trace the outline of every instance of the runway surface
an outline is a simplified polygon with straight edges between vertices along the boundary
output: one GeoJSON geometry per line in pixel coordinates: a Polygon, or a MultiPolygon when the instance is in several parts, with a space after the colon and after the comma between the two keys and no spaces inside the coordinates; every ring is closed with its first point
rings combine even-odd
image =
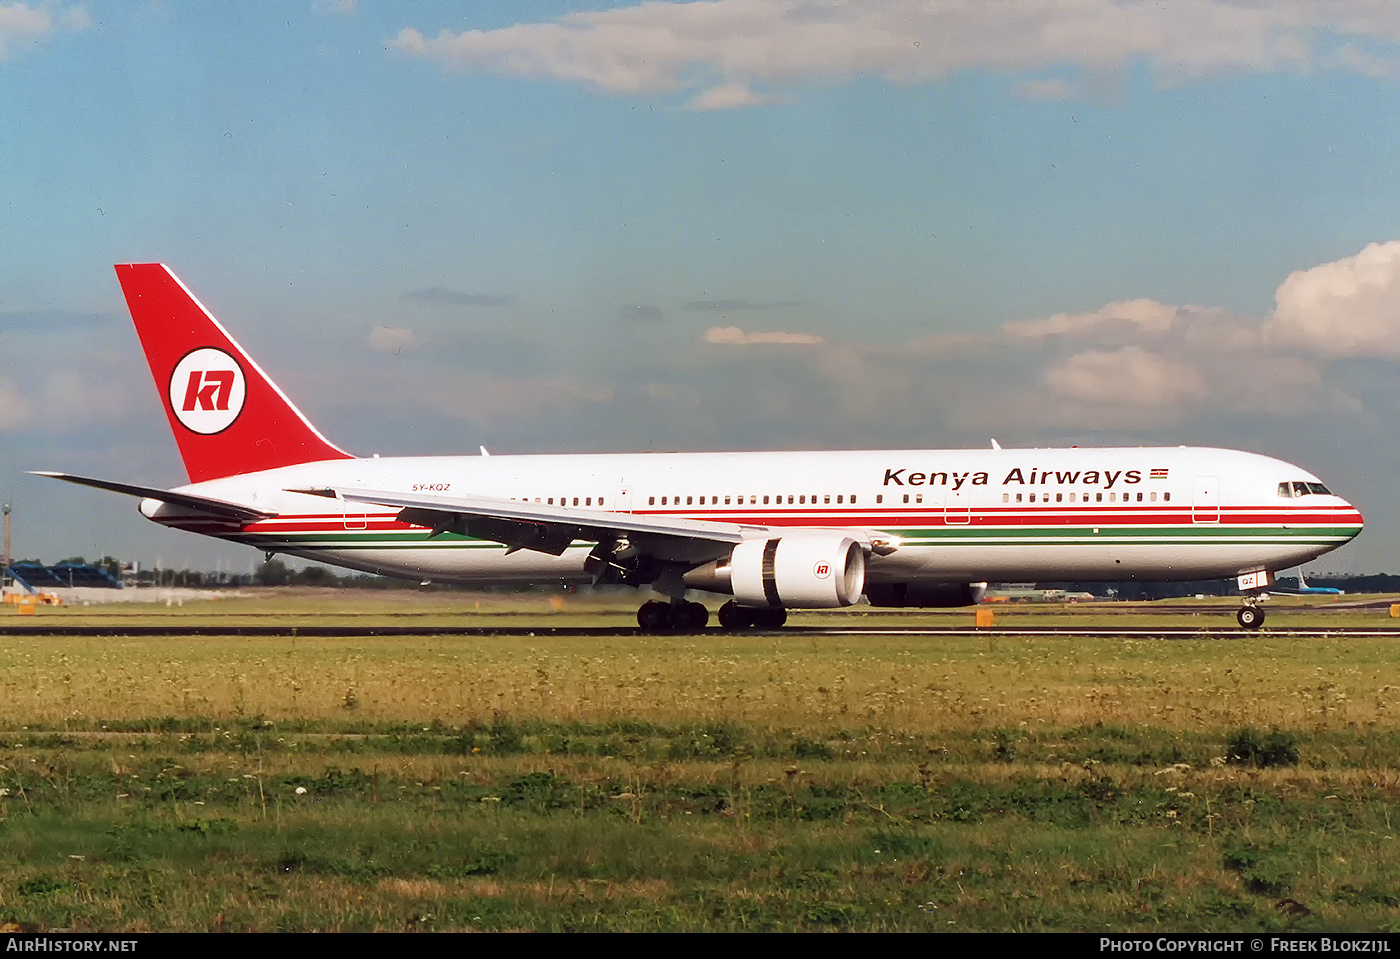
{"type": "MultiPolygon", "coordinates": [[[[578,638],[646,635],[637,627],[459,626],[405,625],[360,626],[292,625],[267,624],[211,626],[147,625],[7,625],[0,626],[0,636],[111,637],[217,637],[358,638],[422,636],[468,637],[499,636],[578,638]]],[[[1400,627],[1339,627],[1335,628],[1268,626],[1252,632],[1225,622],[1217,626],[1164,627],[1158,626],[1088,627],[1030,626],[1000,626],[981,628],[970,626],[795,626],[774,630],[750,630],[738,635],[774,637],[831,637],[858,638],[862,636],[1063,637],[1099,638],[1247,640],[1257,636],[1312,638],[1375,637],[1400,637],[1400,627]]],[[[719,637],[732,635],[715,626],[699,632],[652,634],[659,638],[679,638],[684,636],[719,637]]]]}

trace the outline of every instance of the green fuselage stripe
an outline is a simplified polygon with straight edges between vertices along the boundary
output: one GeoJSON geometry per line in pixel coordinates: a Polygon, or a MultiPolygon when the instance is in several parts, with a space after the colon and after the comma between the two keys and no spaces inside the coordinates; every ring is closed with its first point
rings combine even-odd
{"type": "MultiPolygon", "coordinates": [[[[1287,543],[1323,545],[1348,541],[1361,530],[1357,526],[1234,526],[1214,524],[1196,524],[1188,526],[1100,527],[981,527],[959,526],[890,530],[908,546],[967,546],[1072,545],[1130,543],[1134,545],[1235,544],[1287,543]]],[[[398,549],[500,549],[502,544],[447,532],[431,537],[429,531],[392,531],[299,532],[246,534],[231,538],[263,548],[274,543],[285,548],[398,549]]]]}

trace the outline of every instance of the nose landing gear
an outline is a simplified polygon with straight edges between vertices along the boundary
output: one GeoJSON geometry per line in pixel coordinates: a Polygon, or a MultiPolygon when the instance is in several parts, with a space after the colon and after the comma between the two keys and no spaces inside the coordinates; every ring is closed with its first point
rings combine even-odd
{"type": "Polygon", "coordinates": [[[1249,630],[1257,630],[1263,625],[1265,618],[1265,610],[1253,605],[1245,605],[1238,610],[1236,615],[1237,621],[1242,628],[1249,630]]]}

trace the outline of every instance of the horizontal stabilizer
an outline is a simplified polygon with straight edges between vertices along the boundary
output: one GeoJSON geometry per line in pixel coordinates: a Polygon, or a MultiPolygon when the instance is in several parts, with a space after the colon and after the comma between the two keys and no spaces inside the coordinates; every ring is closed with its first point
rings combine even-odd
{"type": "Polygon", "coordinates": [[[196,494],[178,492],[79,476],[51,471],[31,471],[33,475],[39,475],[77,484],[138,497],[158,500],[166,503],[215,515],[251,522],[275,517],[277,513],[253,508],[245,505],[196,494]]]}

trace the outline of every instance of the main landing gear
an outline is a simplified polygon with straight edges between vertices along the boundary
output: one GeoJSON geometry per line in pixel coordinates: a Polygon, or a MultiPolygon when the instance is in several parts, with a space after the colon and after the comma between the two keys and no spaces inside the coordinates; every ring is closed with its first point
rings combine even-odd
{"type": "Polygon", "coordinates": [[[704,605],[683,600],[670,602],[652,601],[643,604],[639,609],[637,615],[638,624],[645,633],[681,632],[697,632],[704,629],[709,620],[709,612],[704,605]]]}
{"type": "Polygon", "coordinates": [[[755,628],[764,629],[779,629],[786,623],[787,614],[785,609],[772,607],[748,607],[729,601],[722,606],[718,613],[719,623],[726,629],[731,631],[755,628]]]}
{"type": "Polygon", "coordinates": [[[1245,605],[1238,610],[1236,615],[1237,621],[1242,628],[1249,630],[1257,630],[1263,625],[1265,618],[1265,610],[1253,605],[1245,605]]]}
{"type": "MultiPolygon", "coordinates": [[[[709,612],[704,605],[683,600],[669,601],[648,601],[637,610],[637,621],[642,631],[647,634],[700,632],[709,623],[709,612]]],[[[765,607],[746,607],[731,601],[725,603],[718,612],[719,623],[725,629],[731,631],[750,629],[777,629],[785,624],[787,616],[786,609],[765,607]]]]}

